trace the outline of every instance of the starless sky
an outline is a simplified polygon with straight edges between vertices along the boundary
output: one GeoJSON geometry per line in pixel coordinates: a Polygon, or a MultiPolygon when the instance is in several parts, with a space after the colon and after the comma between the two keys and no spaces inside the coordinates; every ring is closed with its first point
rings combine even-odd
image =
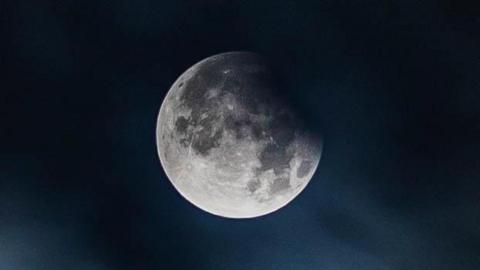
{"type": "Polygon", "coordinates": [[[49,270],[246,269],[405,270],[480,269],[480,10],[476,1],[412,1],[349,0],[297,1],[156,1],[151,0],[81,1],[53,1],[3,0],[0,6],[0,270],[49,270]],[[199,60],[218,53],[237,50],[257,52],[271,61],[283,85],[282,91],[296,107],[306,122],[325,137],[324,151],[317,172],[303,193],[283,209],[261,218],[249,220],[223,219],[201,211],[182,198],[168,181],[160,165],[155,146],[155,127],[158,110],[169,87],[182,72],[199,60]]]}

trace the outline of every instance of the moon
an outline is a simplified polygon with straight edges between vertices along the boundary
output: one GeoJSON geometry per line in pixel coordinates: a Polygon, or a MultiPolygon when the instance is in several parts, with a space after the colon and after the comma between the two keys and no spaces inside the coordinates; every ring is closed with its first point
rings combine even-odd
{"type": "Polygon", "coordinates": [[[248,52],[228,52],[209,57],[197,63],[184,72],[171,87],[161,106],[157,122],[156,138],[158,154],[162,165],[168,178],[178,192],[187,200],[201,209],[212,214],[229,218],[249,218],[261,216],[276,211],[290,202],[306,187],[317,168],[322,150],[322,143],[319,137],[308,131],[298,116],[279,95],[278,83],[264,58],[257,54],[248,52]]]}

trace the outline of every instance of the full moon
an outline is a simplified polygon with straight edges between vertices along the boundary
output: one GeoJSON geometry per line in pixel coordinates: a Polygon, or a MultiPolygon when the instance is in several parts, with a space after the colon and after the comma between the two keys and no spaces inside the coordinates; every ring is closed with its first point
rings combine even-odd
{"type": "Polygon", "coordinates": [[[171,87],[163,102],[158,117],[156,134],[158,155],[168,178],[178,192],[191,203],[209,213],[227,218],[249,218],[261,216],[278,210],[294,199],[306,186],[316,170],[321,156],[322,144],[319,138],[310,133],[295,112],[284,99],[280,98],[279,86],[266,61],[258,54],[247,52],[230,52],[212,56],[197,63],[184,72],[171,87]]]}

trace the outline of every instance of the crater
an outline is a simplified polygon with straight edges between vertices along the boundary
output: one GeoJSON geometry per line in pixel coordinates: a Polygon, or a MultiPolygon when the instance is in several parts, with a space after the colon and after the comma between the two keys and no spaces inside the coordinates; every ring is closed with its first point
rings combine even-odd
{"type": "Polygon", "coordinates": [[[252,193],[254,193],[260,186],[260,181],[258,179],[254,179],[250,181],[247,184],[247,189],[252,193]]]}
{"type": "Polygon", "coordinates": [[[185,134],[187,130],[189,123],[189,122],[184,116],[179,116],[175,122],[175,129],[178,133],[183,134],[185,134]]]}
{"type": "Polygon", "coordinates": [[[285,147],[281,147],[277,144],[273,143],[268,143],[260,154],[259,158],[261,165],[260,171],[264,171],[272,169],[276,175],[279,175],[290,168],[290,161],[293,157],[293,153],[287,152],[285,147]]]}
{"type": "Polygon", "coordinates": [[[308,175],[308,174],[311,170],[313,166],[313,162],[309,160],[303,160],[297,170],[297,176],[298,178],[302,178],[308,175]]]}
{"type": "Polygon", "coordinates": [[[290,187],[289,179],[285,177],[279,177],[281,178],[276,178],[270,186],[270,193],[273,194],[289,189],[290,187]]]}
{"type": "Polygon", "coordinates": [[[210,150],[215,147],[218,147],[220,144],[220,140],[222,136],[222,131],[220,130],[215,131],[213,136],[211,136],[211,128],[212,127],[208,126],[206,128],[196,133],[195,139],[192,142],[192,148],[198,153],[204,156],[208,155],[210,150]]]}

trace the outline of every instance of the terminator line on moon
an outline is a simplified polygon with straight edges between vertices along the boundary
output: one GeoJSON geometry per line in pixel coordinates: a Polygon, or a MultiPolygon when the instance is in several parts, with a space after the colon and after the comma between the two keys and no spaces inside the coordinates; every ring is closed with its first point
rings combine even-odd
{"type": "Polygon", "coordinates": [[[301,125],[293,111],[280,98],[276,98],[276,87],[272,73],[263,58],[256,54],[247,52],[231,52],[212,56],[201,61],[191,67],[178,78],[169,91],[162,104],[157,122],[157,148],[161,163],[170,181],[182,196],[198,207],[212,214],[232,218],[249,218],[268,214],[284,206],[298,195],[310,181],[318,165],[323,145],[301,125]]]}

